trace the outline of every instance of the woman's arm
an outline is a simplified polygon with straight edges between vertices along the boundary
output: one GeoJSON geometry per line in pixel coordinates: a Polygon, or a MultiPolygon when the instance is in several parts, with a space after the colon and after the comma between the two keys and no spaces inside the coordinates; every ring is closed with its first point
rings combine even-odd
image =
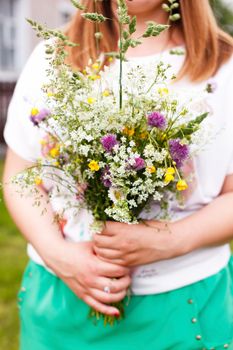
{"type": "Polygon", "coordinates": [[[7,206],[15,222],[27,241],[32,244],[45,262],[72,290],[77,295],[93,308],[103,313],[111,315],[119,315],[119,311],[115,308],[104,304],[107,304],[121,300],[125,295],[130,282],[129,273],[128,269],[119,265],[102,261],[93,252],[93,242],[74,243],[65,241],[58,226],[54,221],[54,214],[48,201],[46,193],[39,189],[41,193],[41,204],[40,208],[33,205],[34,199],[29,196],[21,196],[17,192],[17,186],[10,183],[10,178],[24,169],[31,166],[33,164],[24,160],[9,149],[7,154],[3,179],[4,185],[4,195],[7,206]],[[111,287],[111,294],[107,294],[103,290],[105,286],[111,287]],[[46,209],[46,213],[42,215],[41,213],[42,209],[46,209]],[[119,277],[119,279],[112,281],[114,277],[119,277]]]}
{"type": "Polygon", "coordinates": [[[220,196],[200,210],[193,214],[185,218],[172,223],[165,223],[154,221],[147,221],[146,224],[132,225],[108,222],[101,235],[96,234],[94,238],[95,245],[94,248],[97,255],[106,261],[110,261],[127,266],[139,265],[172,258],[186,254],[196,249],[204,247],[220,245],[233,240],[233,174],[226,177],[220,196]]]}

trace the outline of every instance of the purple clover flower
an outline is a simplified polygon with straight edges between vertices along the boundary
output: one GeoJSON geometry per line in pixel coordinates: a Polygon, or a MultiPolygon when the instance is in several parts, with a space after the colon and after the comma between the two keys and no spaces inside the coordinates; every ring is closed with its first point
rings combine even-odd
{"type": "Polygon", "coordinates": [[[42,122],[44,120],[51,114],[49,110],[44,108],[42,109],[36,114],[31,114],[30,117],[31,122],[36,126],[38,126],[40,122],[42,122]]]}
{"type": "Polygon", "coordinates": [[[117,138],[116,135],[112,134],[109,134],[101,138],[101,143],[104,148],[107,152],[111,152],[114,146],[118,144],[117,138]]]}
{"type": "Polygon", "coordinates": [[[176,166],[179,168],[183,166],[184,161],[188,158],[189,154],[189,148],[187,145],[183,144],[182,144],[180,139],[174,139],[169,141],[169,148],[172,159],[176,162],[176,166]]]}
{"type": "Polygon", "coordinates": [[[101,177],[101,181],[105,187],[110,188],[112,186],[111,177],[110,179],[111,174],[108,166],[106,166],[102,173],[101,177]]]}
{"type": "Polygon", "coordinates": [[[165,116],[159,112],[151,112],[147,117],[147,121],[149,126],[155,127],[159,129],[164,130],[166,128],[167,124],[167,122],[165,116]]]}
{"type": "Polygon", "coordinates": [[[135,162],[133,166],[131,167],[135,170],[138,171],[143,169],[144,167],[145,169],[145,163],[144,159],[143,159],[140,157],[135,157],[134,160],[135,162]]]}

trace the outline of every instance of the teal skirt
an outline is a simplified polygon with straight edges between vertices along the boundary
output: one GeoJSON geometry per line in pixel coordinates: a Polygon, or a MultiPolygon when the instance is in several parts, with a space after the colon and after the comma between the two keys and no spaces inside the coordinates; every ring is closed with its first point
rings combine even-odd
{"type": "Polygon", "coordinates": [[[154,295],[142,296],[132,296],[130,302],[125,308],[126,313],[125,318],[113,326],[104,326],[101,322],[94,324],[92,320],[88,319],[89,307],[81,300],[57,277],[48,272],[45,268],[33,262],[29,261],[23,276],[22,283],[18,296],[18,301],[21,327],[20,338],[20,350],[188,350],[233,349],[233,256],[227,266],[218,273],[201,281],[173,291],[154,295]]]}

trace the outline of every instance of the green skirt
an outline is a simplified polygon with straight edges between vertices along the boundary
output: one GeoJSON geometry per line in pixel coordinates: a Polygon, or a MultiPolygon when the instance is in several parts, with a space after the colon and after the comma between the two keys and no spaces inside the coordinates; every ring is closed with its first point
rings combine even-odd
{"type": "Polygon", "coordinates": [[[104,326],[101,321],[96,325],[92,320],[88,319],[89,307],[81,300],[57,277],[48,272],[45,268],[31,261],[30,260],[24,273],[21,288],[18,294],[18,301],[21,325],[20,340],[20,350],[160,350],[233,349],[233,256],[227,266],[218,273],[201,281],[173,291],[154,295],[142,296],[132,296],[130,302],[125,308],[126,314],[125,318],[113,326],[104,326]]]}

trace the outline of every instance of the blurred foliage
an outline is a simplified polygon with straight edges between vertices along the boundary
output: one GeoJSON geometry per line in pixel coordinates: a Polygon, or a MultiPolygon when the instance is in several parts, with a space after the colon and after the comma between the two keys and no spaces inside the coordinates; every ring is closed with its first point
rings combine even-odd
{"type": "Polygon", "coordinates": [[[228,4],[227,6],[222,0],[210,0],[216,17],[219,24],[223,29],[224,30],[229,33],[233,36],[233,6],[231,9],[228,4]]]}
{"type": "MultiPolygon", "coordinates": [[[[11,219],[2,200],[2,193],[0,188],[0,268],[0,350],[18,350],[18,345],[19,323],[17,309],[17,293],[19,289],[23,271],[28,259],[26,255],[26,245],[25,241],[18,231],[15,225],[11,219]]],[[[0,180],[3,166],[3,161],[0,161],[0,180]]]]}

